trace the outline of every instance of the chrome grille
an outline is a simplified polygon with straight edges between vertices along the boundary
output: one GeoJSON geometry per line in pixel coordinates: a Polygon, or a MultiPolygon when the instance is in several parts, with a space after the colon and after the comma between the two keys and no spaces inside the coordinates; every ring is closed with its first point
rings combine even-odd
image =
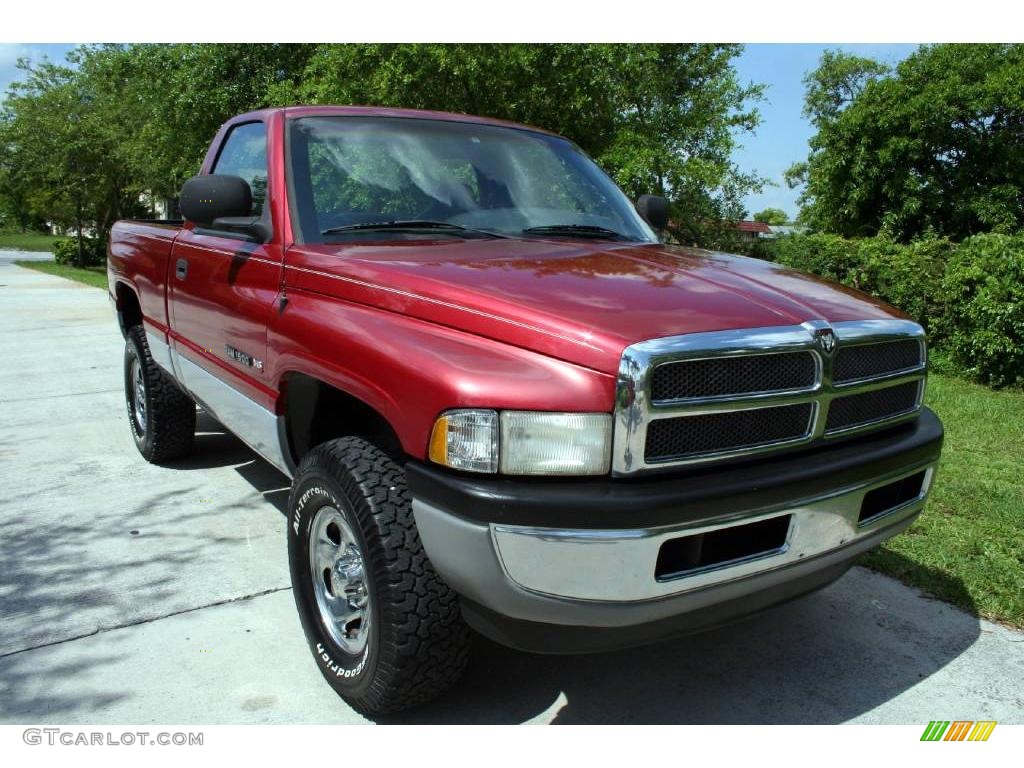
{"type": "Polygon", "coordinates": [[[799,440],[807,436],[812,426],[813,403],[803,403],[794,405],[663,419],[652,422],[646,434],[645,455],[646,461],[660,461],[694,456],[726,450],[799,440]]]}
{"type": "Polygon", "coordinates": [[[879,375],[914,369],[922,364],[924,351],[921,341],[914,339],[901,340],[857,345],[837,350],[833,373],[833,381],[838,384],[868,378],[879,375]]]}
{"type": "Polygon", "coordinates": [[[814,386],[817,379],[817,359],[810,351],[779,354],[722,357],[666,363],[654,369],[651,382],[651,398],[656,402],[712,397],[719,397],[764,392],[780,392],[805,390],[814,386]]]}
{"type": "Polygon", "coordinates": [[[927,367],[923,331],[918,324],[902,320],[876,320],[833,324],[817,321],[791,326],[694,334],[642,342],[624,350],[617,382],[613,474],[623,475],[647,470],[757,454],[879,428],[913,417],[919,410],[927,367]]]}

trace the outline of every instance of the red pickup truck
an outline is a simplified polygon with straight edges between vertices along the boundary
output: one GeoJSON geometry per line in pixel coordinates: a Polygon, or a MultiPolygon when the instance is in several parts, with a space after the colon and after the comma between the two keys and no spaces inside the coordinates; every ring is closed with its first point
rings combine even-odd
{"type": "Polygon", "coordinates": [[[922,403],[927,363],[924,333],[901,313],[865,295],[763,261],[663,244],[656,233],[667,224],[665,200],[646,195],[634,205],[573,142],[539,129],[466,115],[357,107],[304,107],[260,111],[235,117],[218,132],[200,173],[180,190],[181,221],[122,221],[114,226],[109,247],[109,289],[126,342],[124,370],[128,418],[140,453],[151,462],[171,461],[192,449],[197,404],[292,479],[287,528],[291,575],[299,617],[320,670],[341,696],[365,713],[393,711],[423,703],[452,685],[465,666],[472,630],[512,647],[546,653],[588,652],[636,645],[717,625],[822,587],[841,575],[861,553],[909,526],[925,503],[942,447],[942,424],[922,403]]]}

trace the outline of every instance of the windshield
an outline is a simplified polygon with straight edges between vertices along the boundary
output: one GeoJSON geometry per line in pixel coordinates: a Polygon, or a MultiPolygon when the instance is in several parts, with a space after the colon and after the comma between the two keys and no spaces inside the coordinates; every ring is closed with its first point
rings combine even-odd
{"type": "Polygon", "coordinates": [[[518,237],[585,236],[627,241],[654,242],[656,237],[622,192],[591,160],[567,140],[535,132],[498,126],[425,119],[321,116],[291,120],[289,130],[294,212],[304,243],[420,237],[514,236],[518,237]]]}

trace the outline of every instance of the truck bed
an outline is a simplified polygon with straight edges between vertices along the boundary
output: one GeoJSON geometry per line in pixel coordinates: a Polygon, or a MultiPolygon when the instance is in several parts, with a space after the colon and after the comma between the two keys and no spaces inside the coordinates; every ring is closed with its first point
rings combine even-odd
{"type": "Polygon", "coordinates": [[[135,286],[144,319],[158,332],[164,333],[169,325],[166,300],[166,292],[171,248],[183,225],[182,220],[124,220],[116,222],[111,231],[108,253],[108,286],[112,298],[117,299],[117,284],[122,283],[135,286]]]}

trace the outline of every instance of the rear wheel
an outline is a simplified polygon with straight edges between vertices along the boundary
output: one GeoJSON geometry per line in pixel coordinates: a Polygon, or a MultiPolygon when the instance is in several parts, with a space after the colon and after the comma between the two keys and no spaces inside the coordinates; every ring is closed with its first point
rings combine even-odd
{"type": "Polygon", "coordinates": [[[179,388],[174,380],[152,360],[143,327],[134,325],[127,333],[124,361],[124,376],[126,405],[133,438],[138,449],[147,461],[157,463],[181,457],[190,452],[194,441],[196,414],[195,403],[179,388]]]}
{"type": "Polygon", "coordinates": [[[311,451],[302,461],[296,473],[289,501],[288,547],[294,597],[305,634],[320,671],[337,693],[356,709],[368,714],[381,714],[410,708],[435,698],[458,681],[467,662],[470,634],[461,617],[457,595],[438,577],[424,551],[414,521],[403,469],[381,450],[361,439],[349,437],[326,442],[311,451]]]}

